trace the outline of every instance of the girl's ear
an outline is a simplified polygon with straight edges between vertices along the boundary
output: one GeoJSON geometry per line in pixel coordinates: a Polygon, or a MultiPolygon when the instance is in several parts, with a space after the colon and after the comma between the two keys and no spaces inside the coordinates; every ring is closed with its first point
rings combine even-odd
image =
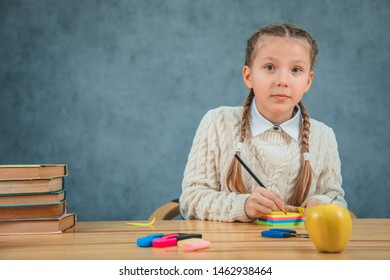
{"type": "Polygon", "coordinates": [[[249,90],[249,88],[253,88],[252,84],[251,71],[249,67],[250,66],[245,65],[242,70],[244,83],[245,83],[248,88],[249,90]]]}
{"type": "Polygon", "coordinates": [[[314,73],[312,70],[309,75],[309,78],[307,84],[305,88],[305,93],[308,92],[312,84],[314,77],[314,73]]]}

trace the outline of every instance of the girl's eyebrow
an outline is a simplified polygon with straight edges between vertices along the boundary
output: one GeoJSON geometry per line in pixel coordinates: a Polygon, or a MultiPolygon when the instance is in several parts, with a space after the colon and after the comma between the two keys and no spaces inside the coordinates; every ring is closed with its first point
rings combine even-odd
{"type": "Polygon", "coordinates": [[[267,56],[268,57],[263,57],[265,58],[260,59],[260,61],[267,60],[277,60],[277,59],[273,57],[267,56]]]}
{"type": "MultiPolygon", "coordinates": [[[[296,60],[291,61],[293,65],[294,64],[303,64],[308,65],[307,62],[303,61],[305,60],[298,59],[296,60]]],[[[260,61],[267,60],[274,61],[278,61],[279,59],[269,56],[263,58],[261,58],[260,61]]]]}
{"type": "Polygon", "coordinates": [[[297,60],[293,61],[293,63],[298,64],[303,64],[307,65],[307,63],[303,60],[297,60]]]}

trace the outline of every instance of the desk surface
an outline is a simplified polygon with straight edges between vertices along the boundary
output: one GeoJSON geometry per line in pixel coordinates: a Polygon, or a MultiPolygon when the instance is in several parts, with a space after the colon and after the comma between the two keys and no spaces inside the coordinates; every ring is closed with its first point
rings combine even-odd
{"type": "MultiPolygon", "coordinates": [[[[0,259],[16,260],[21,259],[30,260],[34,259],[81,260],[85,259],[92,260],[105,259],[103,260],[148,259],[198,259],[202,260],[215,259],[302,259],[306,260],[315,259],[390,259],[390,219],[354,219],[352,235],[348,246],[342,253],[330,254],[318,252],[310,239],[298,238],[275,239],[261,237],[260,232],[268,227],[244,223],[230,223],[203,221],[174,220],[170,221],[156,221],[154,225],[149,227],[130,226],[124,221],[98,222],[78,222],[74,231],[61,234],[37,235],[0,236],[0,259]],[[168,234],[177,232],[190,233],[203,233],[203,238],[211,242],[211,248],[192,252],[182,252],[178,247],[156,248],[141,248],[136,245],[136,239],[149,234],[158,233],[168,234]]],[[[297,232],[306,232],[303,227],[297,227],[297,232]]]]}

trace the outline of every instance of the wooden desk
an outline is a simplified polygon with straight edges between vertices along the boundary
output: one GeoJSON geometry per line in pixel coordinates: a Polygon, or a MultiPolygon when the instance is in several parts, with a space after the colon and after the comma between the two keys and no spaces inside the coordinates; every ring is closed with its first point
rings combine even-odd
{"type": "MultiPolygon", "coordinates": [[[[30,260],[34,259],[79,260],[86,259],[90,260],[107,259],[116,260],[137,259],[141,260],[150,259],[198,259],[202,260],[215,259],[253,259],[301,259],[305,260],[316,259],[390,259],[390,219],[354,219],[351,239],[346,250],[341,253],[333,254],[319,253],[315,248],[310,239],[297,238],[275,239],[261,237],[260,232],[267,228],[255,224],[173,220],[174,221],[158,221],[151,227],[139,227],[126,225],[126,221],[104,222],[78,222],[74,232],[68,232],[63,234],[39,235],[0,236],[0,259],[16,260],[21,259],[30,260]],[[153,233],[202,233],[204,239],[211,241],[211,248],[193,252],[182,252],[178,247],[156,248],[141,248],[136,245],[136,239],[153,233]]],[[[305,232],[304,228],[297,228],[299,232],[305,232]]]]}

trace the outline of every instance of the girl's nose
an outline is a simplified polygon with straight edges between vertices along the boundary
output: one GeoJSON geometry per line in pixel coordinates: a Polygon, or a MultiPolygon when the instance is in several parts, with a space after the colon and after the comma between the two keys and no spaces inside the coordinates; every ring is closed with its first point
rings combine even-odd
{"type": "Polygon", "coordinates": [[[287,73],[284,72],[286,71],[279,71],[279,74],[277,78],[277,86],[280,87],[288,87],[288,80],[287,73]]]}

